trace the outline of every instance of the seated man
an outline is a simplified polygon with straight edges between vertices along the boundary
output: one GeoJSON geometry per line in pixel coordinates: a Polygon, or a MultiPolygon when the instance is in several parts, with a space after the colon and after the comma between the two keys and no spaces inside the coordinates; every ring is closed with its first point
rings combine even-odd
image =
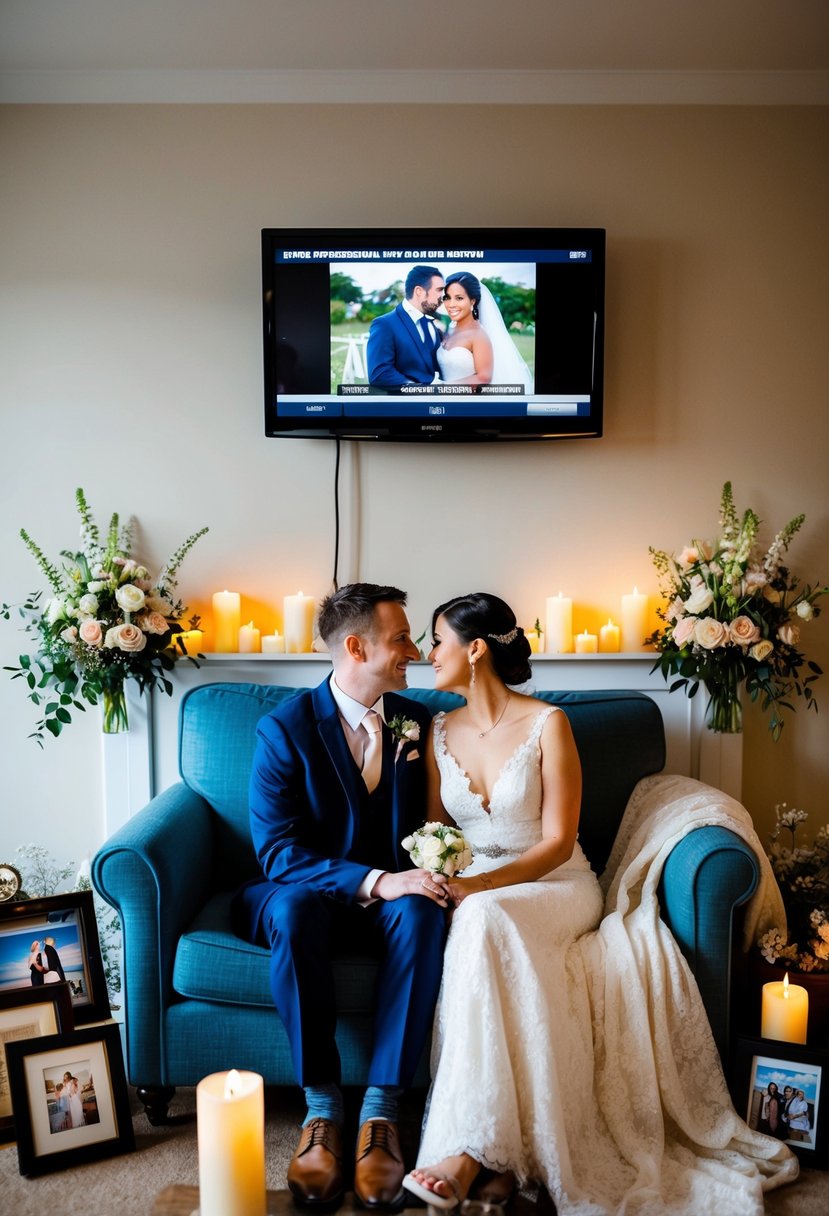
{"type": "Polygon", "coordinates": [[[300,1140],[288,1171],[288,1186],[300,1204],[321,1205],[333,1203],[343,1191],[340,1061],[335,1041],[336,1017],[332,957],[342,946],[368,947],[382,954],[376,994],[374,1040],[356,1150],[354,1190],[367,1208],[402,1207],[404,1168],[397,1129],[397,1099],[411,1080],[429,1034],[441,976],[447,905],[441,880],[412,867],[399,842],[423,822],[425,805],[423,746],[430,717],[423,708],[394,694],[406,686],[407,665],[420,655],[410,636],[403,591],[371,584],[354,584],[335,591],[320,605],[319,630],[331,653],[333,674],[318,687],[286,701],[260,722],[249,795],[252,838],[263,873],[235,895],[234,914],[239,934],[270,946],[272,996],[288,1033],[297,1080],[305,1091],[308,1109],[300,1140]],[[386,726],[396,717],[416,721],[421,739],[402,739],[386,726]]]}

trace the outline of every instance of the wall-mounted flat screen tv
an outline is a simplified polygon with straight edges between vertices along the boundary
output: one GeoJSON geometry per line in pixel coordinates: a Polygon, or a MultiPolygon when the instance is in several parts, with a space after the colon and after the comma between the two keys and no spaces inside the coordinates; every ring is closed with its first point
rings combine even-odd
{"type": "Polygon", "coordinates": [[[262,230],[265,435],[409,441],[472,441],[601,437],[603,425],[605,230],[592,228],[396,229],[262,230]]]}

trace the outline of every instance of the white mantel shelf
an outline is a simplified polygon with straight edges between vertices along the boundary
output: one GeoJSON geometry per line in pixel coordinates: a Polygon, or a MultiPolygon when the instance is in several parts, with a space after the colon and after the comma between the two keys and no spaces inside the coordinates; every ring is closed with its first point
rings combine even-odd
{"type": "MultiPolygon", "coordinates": [[[[132,682],[127,684],[130,731],[119,735],[103,736],[104,832],[106,838],[140,809],[156,794],[179,780],[177,765],[177,730],[179,705],[183,694],[200,684],[234,682],[310,687],[322,682],[331,665],[328,654],[207,654],[198,660],[199,667],[180,659],[172,676],[174,689],[172,697],[156,693],[139,697],[132,682]]],[[[704,728],[706,697],[703,690],[691,700],[679,691],[672,694],[660,672],[651,670],[658,655],[651,653],[533,655],[533,677],[538,690],[636,690],[648,694],[659,707],[665,727],[667,746],[666,771],[695,777],[741,799],[742,735],[717,735],[704,728]]],[[[431,664],[421,661],[409,665],[409,685],[414,688],[433,688],[431,664]]]]}

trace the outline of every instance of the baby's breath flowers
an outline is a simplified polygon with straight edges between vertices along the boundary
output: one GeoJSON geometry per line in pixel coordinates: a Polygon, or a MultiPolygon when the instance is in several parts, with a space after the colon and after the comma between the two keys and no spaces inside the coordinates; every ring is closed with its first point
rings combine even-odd
{"type": "Polygon", "coordinates": [[[802,696],[808,708],[818,710],[811,686],[823,671],[799,650],[801,624],[819,615],[818,599],[829,591],[825,586],[802,585],[783,563],[786,551],[806,516],[795,516],[775,537],[764,554],[757,548],[760,519],[750,508],[739,518],[734,504],[731,483],[726,482],[722,490],[719,542],[694,541],[675,555],[650,548],[668,606],[658,613],[665,623],[647,641],[661,652],[652,670],[661,669],[663,676],[678,675],[670,691],[686,687],[690,698],[703,683],[709,695],[707,723],[714,732],[733,733],[742,729],[740,686],[769,713],[769,728],[775,741],[783,729],[782,709],[793,709],[791,697],[802,696]]]}
{"type": "MultiPolygon", "coordinates": [[[[132,556],[132,523],[122,527],[117,513],[112,514],[105,538],[100,534],[82,489],[76,490],[76,506],[81,520],[79,552],[61,551],[61,565],[52,564],[24,528],[19,533],[49,585],[52,596],[43,604],[41,591],[33,592],[17,610],[25,622],[24,631],[36,638],[36,652],[19,656],[19,666],[4,668],[27,685],[29,699],[44,712],[32,736],[41,746],[46,732],[56,737],[71,720],[71,709],[85,710],[85,704],[104,703],[104,731],[128,729],[123,681],[133,678],[141,690],[154,687],[170,694],[173,687],[166,675],[177,659],[173,644],[185,608],[176,595],[177,573],[183,559],[198,539],[209,530],[205,527],[189,536],[168,560],[156,578],[132,556]]],[[[1,604],[0,616],[9,620],[13,606],[1,604]]]]}
{"type": "Polygon", "coordinates": [[[825,824],[819,828],[812,846],[798,845],[795,837],[799,826],[807,822],[808,813],[782,804],[775,806],[776,824],[770,839],[768,856],[782,895],[787,917],[788,934],[778,925],[759,936],[757,943],[765,960],[801,971],[829,971],[829,825],[825,824]]]}

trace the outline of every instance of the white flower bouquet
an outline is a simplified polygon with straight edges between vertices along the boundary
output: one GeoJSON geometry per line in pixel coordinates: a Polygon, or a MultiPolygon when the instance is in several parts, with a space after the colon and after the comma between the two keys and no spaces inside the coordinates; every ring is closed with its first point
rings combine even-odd
{"type": "Polygon", "coordinates": [[[409,853],[414,864],[418,867],[433,873],[443,874],[448,878],[459,874],[471,864],[473,857],[472,847],[465,839],[459,829],[437,822],[428,822],[401,841],[402,847],[409,853]]]}
{"type": "Polygon", "coordinates": [[[757,943],[766,962],[805,972],[829,972],[829,823],[818,828],[812,846],[799,843],[796,838],[798,826],[807,822],[808,813],[782,804],[775,806],[776,822],[775,829],[770,838],[768,856],[783,899],[787,920],[788,935],[778,925],[759,937],[757,943]],[[788,835],[781,838],[784,829],[788,835]]]}
{"type": "MultiPolygon", "coordinates": [[[[35,641],[35,653],[20,655],[18,667],[6,667],[14,679],[23,679],[32,702],[43,710],[32,736],[41,746],[46,732],[56,737],[71,720],[71,710],[103,702],[105,733],[128,729],[124,681],[132,678],[142,691],[154,687],[171,695],[172,685],[167,677],[178,656],[174,641],[185,609],[175,593],[177,571],[185,555],[208,529],[204,527],[187,538],[155,578],[131,556],[132,523],[121,528],[118,513],[112,515],[106,535],[101,535],[81,489],[76,490],[76,505],[81,522],[79,552],[62,550],[60,566],[51,563],[24,528],[19,534],[51,587],[51,597],[43,604],[41,591],[32,593],[18,610],[25,622],[24,629],[35,641]]],[[[10,619],[13,605],[1,604],[0,617],[10,619]]]]}

